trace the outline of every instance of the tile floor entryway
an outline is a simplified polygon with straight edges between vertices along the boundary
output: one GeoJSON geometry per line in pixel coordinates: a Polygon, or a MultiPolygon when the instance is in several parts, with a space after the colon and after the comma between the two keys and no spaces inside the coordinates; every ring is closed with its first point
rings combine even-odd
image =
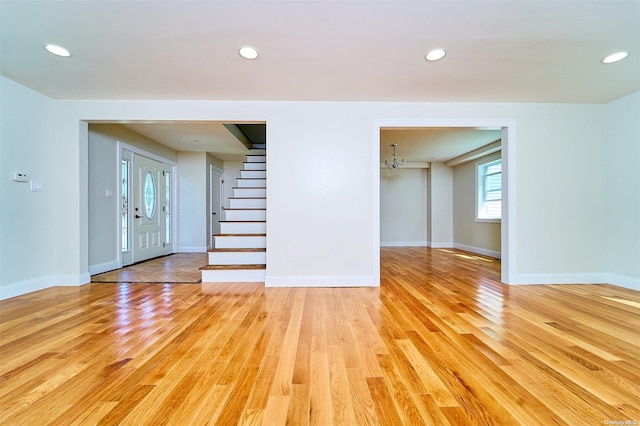
{"type": "Polygon", "coordinates": [[[119,269],[95,275],[91,277],[91,281],[95,283],[109,282],[150,283],[201,283],[201,273],[200,268],[208,262],[208,255],[205,253],[178,253],[153,259],[119,269]]]}

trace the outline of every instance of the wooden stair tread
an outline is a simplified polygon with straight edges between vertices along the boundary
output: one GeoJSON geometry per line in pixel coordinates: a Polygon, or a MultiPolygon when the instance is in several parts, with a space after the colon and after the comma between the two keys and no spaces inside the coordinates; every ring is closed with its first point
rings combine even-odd
{"type": "Polygon", "coordinates": [[[232,253],[235,252],[266,252],[266,248],[212,248],[214,249],[209,249],[208,252],[215,253],[228,252],[232,253]]]}
{"type": "Polygon", "coordinates": [[[253,208],[224,208],[225,211],[234,210],[266,210],[266,208],[263,208],[255,207],[253,208]]]}
{"type": "Polygon", "coordinates": [[[218,222],[221,223],[266,223],[266,221],[264,220],[222,220],[218,222]]]}
{"type": "Polygon", "coordinates": [[[232,187],[232,189],[266,189],[266,187],[239,187],[235,186],[237,187],[232,187]]]}
{"type": "Polygon", "coordinates": [[[249,199],[266,199],[266,197],[228,197],[228,199],[240,199],[244,200],[249,199]]]}
{"type": "Polygon", "coordinates": [[[200,268],[200,270],[257,270],[266,269],[266,265],[262,264],[255,264],[251,265],[206,265],[200,268]]]}
{"type": "Polygon", "coordinates": [[[220,236],[224,237],[237,236],[243,237],[256,236],[266,236],[266,234],[217,234],[213,237],[220,236]]]}

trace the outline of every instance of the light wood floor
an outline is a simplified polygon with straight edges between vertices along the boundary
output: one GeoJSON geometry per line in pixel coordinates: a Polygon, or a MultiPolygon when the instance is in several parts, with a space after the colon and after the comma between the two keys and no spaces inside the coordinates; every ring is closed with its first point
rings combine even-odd
{"type": "Polygon", "coordinates": [[[172,424],[267,425],[484,425],[601,425],[616,421],[640,421],[640,293],[606,285],[568,285],[506,287],[498,282],[499,262],[457,251],[419,248],[383,248],[382,253],[382,283],[380,288],[266,288],[257,284],[90,284],[77,288],[54,288],[0,302],[0,425],[172,424]]]}

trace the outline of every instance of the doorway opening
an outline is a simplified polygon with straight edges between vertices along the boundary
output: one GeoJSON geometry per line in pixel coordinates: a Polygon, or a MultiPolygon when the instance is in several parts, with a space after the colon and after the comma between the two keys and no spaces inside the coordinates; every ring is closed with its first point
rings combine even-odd
{"type": "MultiPolygon", "coordinates": [[[[374,242],[375,276],[380,276],[380,256],[381,238],[381,212],[382,206],[381,189],[384,158],[389,158],[387,152],[381,152],[382,131],[430,130],[457,131],[462,129],[494,131],[499,135],[502,161],[502,200],[500,228],[500,256],[502,260],[501,281],[508,284],[515,282],[515,204],[515,151],[516,125],[515,120],[457,120],[417,119],[415,120],[381,120],[375,123],[374,128],[375,137],[374,152],[375,165],[374,192],[375,205],[379,206],[374,212],[374,242]]],[[[424,160],[413,164],[409,160],[405,166],[409,170],[414,170],[422,167],[429,170],[430,166],[429,162],[424,160]]],[[[427,230],[425,237],[430,242],[422,245],[429,245],[433,247],[442,247],[445,245],[432,244],[433,238],[432,234],[433,230],[427,230]]],[[[398,157],[402,156],[402,145],[398,144],[398,157]]],[[[435,161],[438,154],[434,154],[432,159],[426,160],[435,161]]],[[[454,243],[452,234],[448,246],[454,243]]]]}

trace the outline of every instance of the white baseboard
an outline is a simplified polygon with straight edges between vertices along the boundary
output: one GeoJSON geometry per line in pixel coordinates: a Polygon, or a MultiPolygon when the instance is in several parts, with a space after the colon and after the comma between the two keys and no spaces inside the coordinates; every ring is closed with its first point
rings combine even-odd
{"type": "Polygon", "coordinates": [[[427,241],[388,241],[386,242],[381,242],[380,245],[382,247],[427,247],[428,245],[427,241]]]}
{"type": "Polygon", "coordinates": [[[179,246],[177,252],[182,253],[206,253],[207,251],[207,247],[205,246],[179,246]]]}
{"type": "Polygon", "coordinates": [[[454,247],[454,243],[450,242],[441,243],[439,242],[427,242],[427,246],[433,248],[452,248],[454,247]]]}
{"type": "Polygon", "coordinates": [[[92,265],[89,266],[89,273],[90,275],[94,275],[109,271],[115,270],[120,268],[120,264],[119,266],[117,259],[112,261],[106,262],[100,264],[92,265]]]}
{"type": "Polygon", "coordinates": [[[609,284],[634,290],[640,291],[640,279],[635,278],[603,273],[595,273],[591,274],[517,274],[515,280],[510,284],[517,285],[542,284],[609,284]]]}
{"type": "Polygon", "coordinates": [[[610,284],[638,291],[640,291],[640,279],[636,278],[622,276],[613,274],[609,274],[607,282],[610,284]]]}
{"type": "Polygon", "coordinates": [[[454,243],[453,247],[462,250],[482,255],[492,257],[497,259],[501,259],[501,252],[467,245],[462,244],[454,243]]]}
{"type": "Polygon", "coordinates": [[[594,274],[516,274],[515,280],[510,284],[518,285],[541,284],[603,284],[608,282],[608,275],[606,274],[592,273],[594,274]]]}
{"type": "Polygon", "coordinates": [[[53,287],[58,286],[69,286],[74,287],[89,283],[91,278],[89,273],[85,273],[77,276],[69,275],[55,275],[32,279],[0,286],[0,300],[2,300],[53,287]]]}
{"type": "Polygon", "coordinates": [[[376,277],[367,275],[361,276],[350,275],[346,276],[273,276],[267,275],[265,279],[265,287],[375,287],[379,286],[379,281],[376,277]]]}

